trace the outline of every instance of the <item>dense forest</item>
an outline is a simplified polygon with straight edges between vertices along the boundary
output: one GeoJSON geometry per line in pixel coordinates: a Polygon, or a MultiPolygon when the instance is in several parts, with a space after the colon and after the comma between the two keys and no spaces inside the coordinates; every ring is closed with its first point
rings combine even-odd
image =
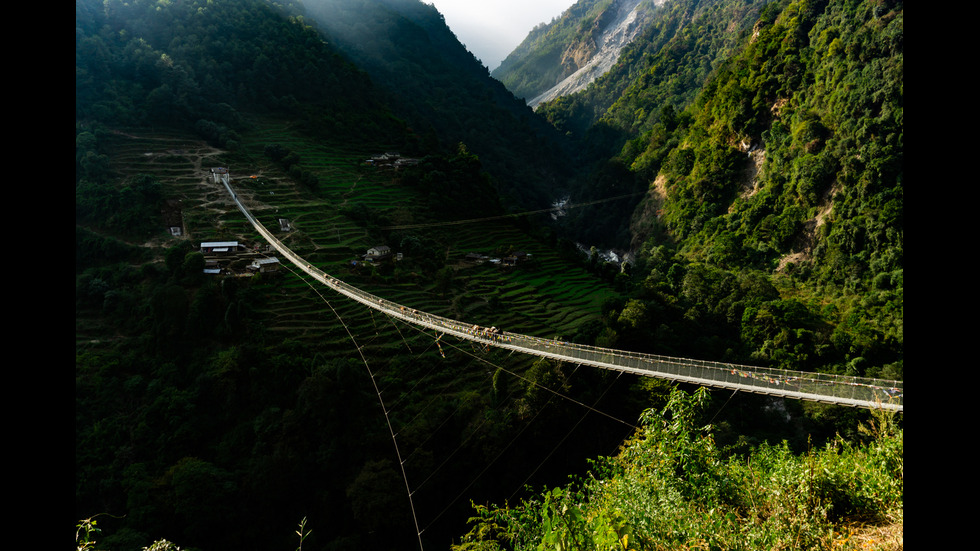
{"type": "Polygon", "coordinates": [[[496,80],[490,78],[487,68],[460,44],[434,6],[413,0],[315,0],[306,2],[310,15],[329,35],[333,42],[385,89],[393,107],[422,138],[429,151],[437,147],[454,149],[458,143],[464,143],[484,161],[484,169],[496,178],[499,193],[507,199],[507,208],[512,210],[541,208],[548,205],[564,181],[574,173],[567,145],[556,139],[556,130],[544,120],[533,116],[532,110],[496,80]]]}
{"type": "MultiPolygon", "coordinates": [[[[270,225],[285,217],[295,223],[281,238],[317,265],[371,292],[457,319],[489,320],[514,330],[611,348],[814,372],[903,380],[903,3],[898,0],[668,0],[611,71],[583,91],[531,109],[461,46],[434,7],[416,0],[218,1],[76,0],[76,516],[78,549],[139,550],[168,540],[184,549],[481,549],[892,548],[855,526],[897,526],[902,541],[902,419],[841,407],[701,389],[462,346],[359,310],[288,270],[245,277],[247,260],[234,260],[223,276],[209,275],[201,241],[240,241],[244,255],[259,255],[264,244],[206,176],[209,167],[232,167],[236,184],[270,225]],[[467,261],[472,252],[501,257],[527,251],[529,261],[508,271],[467,261]],[[384,242],[405,255],[398,263],[360,263],[364,250],[384,242]],[[363,162],[385,151],[412,161],[399,171],[363,162]],[[570,200],[563,217],[537,214],[563,196],[570,200]],[[616,249],[626,261],[609,261],[602,249],[616,249]]],[[[558,24],[533,30],[520,56],[541,61],[540,73],[572,29],[585,29],[601,2],[581,1],[558,24]]]]}
{"type": "MultiPolygon", "coordinates": [[[[662,312],[681,288],[668,275],[685,267],[703,283],[680,293],[712,308],[697,311],[697,325],[720,321],[716,335],[728,334],[721,319],[731,320],[751,360],[785,365],[836,366],[839,371],[901,378],[902,329],[902,7],[860,2],[767,3],[750,30],[742,33],[742,48],[719,64],[693,100],[661,95],[673,85],[655,79],[686,73],[685,52],[699,48],[688,34],[678,32],[636,79],[582,134],[618,135],[609,164],[643,182],[648,191],[631,218],[629,236],[650,295],[645,308],[662,312]],[[732,286],[755,272],[772,283],[793,287],[792,297],[780,288],[780,300],[759,308],[732,286]],[[788,337],[782,328],[797,336],[776,347],[774,340],[788,337]],[[759,331],[760,315],[775,324],[759,331]],[[695,262],[674,265],[676,255],[695,262]]],[[[701,28],[720,29],[732,12],[745,13],[743,2],[694,2],[705,14],[694,20],[701,28]]],[[[603,106],[604,79],[579,97],[554,102],[603,106]]],[[[578,107],[542,106],[543,114],[561,126],[560,118],[578,107]]],[[[699,42],[710,43],[711,33],[697,35],[699,42]]]]}

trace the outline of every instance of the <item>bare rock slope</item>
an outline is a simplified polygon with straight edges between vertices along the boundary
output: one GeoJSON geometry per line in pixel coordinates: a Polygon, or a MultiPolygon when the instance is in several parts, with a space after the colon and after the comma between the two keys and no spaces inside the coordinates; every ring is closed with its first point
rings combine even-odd
{"type": "MultiPolygon", "coordinates": [[[[648,21],[649,8],[651,3],[645,0],[618,0],[612,4],[603,16],[596,20],[588,41],[570,44],[563,54],[562,66],[566,68],[571,67],[574,71],[550,89],[527,102],[533,108],[542,103],[584,89],[593,81],[608,71],[618,60],[621,50],[643,31],[648,21]]],[[[666,0],[654,0],[653,5],[660,5],[666,0]]]]}

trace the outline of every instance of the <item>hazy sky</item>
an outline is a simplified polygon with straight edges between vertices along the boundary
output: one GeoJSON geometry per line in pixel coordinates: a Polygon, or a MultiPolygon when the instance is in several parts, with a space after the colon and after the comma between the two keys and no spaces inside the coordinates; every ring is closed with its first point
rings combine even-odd
{"type": "Polygon", "coordinates": [[[491,70],[495,69],[500,63],[527,35],[533,27],[542,22],[549,22],[574,4],[577,0],[422,0],[435,5],[461,43],[491,70]]]}

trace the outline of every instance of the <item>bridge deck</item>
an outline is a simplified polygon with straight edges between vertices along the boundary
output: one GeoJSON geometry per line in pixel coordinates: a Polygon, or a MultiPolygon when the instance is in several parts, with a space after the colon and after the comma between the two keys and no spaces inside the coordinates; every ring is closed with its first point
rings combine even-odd
{"type": "Polygon", "coordinates": [[[782,370],[758,367],[662,356],[588,346],[489,329],[415,310],[362,291],[312,266],[273,236],[248,210],[233,191],[225,173],[222,182],[240,210],[260,234],[290,262],[331,289],[366,306],[407,322],[446,334],[492,346],[571,363],[707,386],[864,408],[880,408],[903,413],[903,382],[782,370]]]}

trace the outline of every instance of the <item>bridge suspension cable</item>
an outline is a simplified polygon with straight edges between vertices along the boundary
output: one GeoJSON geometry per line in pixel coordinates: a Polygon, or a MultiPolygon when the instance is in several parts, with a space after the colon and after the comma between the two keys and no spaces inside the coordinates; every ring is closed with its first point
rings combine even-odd
{"type": "Polygon", "coordinates": [[[221,175],[221,181],[239,209],[260,235],[285,258],[310,276],[335,291],[361,304],[412,324],[482,344],[552,359],[610,370],[712,387],[871,409],[882,409],[903,413],[903,382],[888,380],[787,370],[639,353],[584,345],[553,339],[547,339],[478,326],[410,308],[384,299],[348,284],[313,266],[282,243],[255,218],[232,189],[227,172],[221,175]]]}

